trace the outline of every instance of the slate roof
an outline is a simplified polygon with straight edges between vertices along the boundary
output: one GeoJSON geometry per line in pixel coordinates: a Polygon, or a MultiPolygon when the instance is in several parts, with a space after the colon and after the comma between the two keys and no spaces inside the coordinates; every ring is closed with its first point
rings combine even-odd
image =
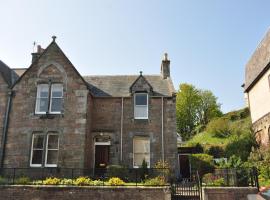
{"type": "MultiPolygon", "coordinates": [[[[139,76],[140,75],[116,75],[114,76],[108,75],[104,76],[82,76],[89,85],[89,88],[91,92],[94,96],[101,97],[126,97],[131,96],[130,89],[130,87],[139,76]]],[[[173,85],[173,84],[170,78],[164,79],[159,75],[143,75],[145,78],[153,88],[153,96],[172,96],[175,91],[173,85]]]]}
{"type": "Polygon", "coordinates": [[[16,73],[3,62],[0,59],[0,72],[3,76],[3,77],[10,88],[13,84],[14,84],[19,77],[16,73]]]}
{"type": "Polygon", "coordinates": [[[270,65],[270,30],[268,30],[268,31],[261,42],[260,43],[251,57],[246,65],[245,74],[245,82],[244,86],[246,92],[251,89],[265,72],[269,69],[270,65]]]}

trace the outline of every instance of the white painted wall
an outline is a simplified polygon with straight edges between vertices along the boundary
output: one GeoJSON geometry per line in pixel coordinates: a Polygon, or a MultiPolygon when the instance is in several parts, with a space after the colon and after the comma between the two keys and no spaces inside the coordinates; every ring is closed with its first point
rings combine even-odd
{"type": "Polygon", "coordinates": [[[248,93],[249,99],[249,103],[251,115],[252,123],[256,121],[262,117],[266,114],[270,112],[270,86],[269,82],[268,77],[270,74],[270,68],[253,87],[248,93]]]}

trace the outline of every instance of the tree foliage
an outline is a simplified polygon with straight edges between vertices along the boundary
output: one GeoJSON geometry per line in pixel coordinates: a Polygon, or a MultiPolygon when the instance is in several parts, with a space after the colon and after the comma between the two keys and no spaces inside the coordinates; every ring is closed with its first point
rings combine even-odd
{"type": "Polygon", "coordinates": [[[195,128],[199,126],[205,127],[210,120],[214,118],[222,115],[220,108],[220,104],[217,103],[217,99],[210,90],[203,90],[197,89],[194,85],[183,83],[185,84],[180,84],[179,90],[177,94],[176,101],[176,108],[177,126],[177,130],[180,134],[184,140],[189,139],[194,133],[195,128]]]}

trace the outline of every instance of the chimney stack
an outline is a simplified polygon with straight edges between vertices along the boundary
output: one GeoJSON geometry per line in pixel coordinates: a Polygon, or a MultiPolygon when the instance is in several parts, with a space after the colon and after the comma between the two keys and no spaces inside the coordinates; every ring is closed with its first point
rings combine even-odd
{"type": "Polygon", "coordinates": [[[32,63],[36,61],[43,52],[45,50],[39,45],[37,45],[37,51],[33,53],[32,54],[32,63]]]}
{"type": "Polygon", "coordinates": [[[168,58],[168,54],[166,53],[165,52],[164,57],[161,64],[161,75],[163,79],[168,79],[166,78],[170,77],[170,60],[168,58]]]}

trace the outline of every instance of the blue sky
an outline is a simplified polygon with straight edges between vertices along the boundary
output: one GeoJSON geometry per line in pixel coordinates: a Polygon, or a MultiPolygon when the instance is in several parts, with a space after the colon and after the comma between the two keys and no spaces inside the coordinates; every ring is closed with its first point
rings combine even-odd
{"type": "Polygon", "coordinates": [[[45,47],[51,42],[51,36],[56,34],[58,43],[74,65],[82,75],[115,74],[139,74],[140,69],[145,74],[158,74],[163,53],[168,52],[171,63],[171,75],[177,90],[180,83],[191,83],[200,88],[211,90],[218,98],[224,112],[240,108],[244,106],[243,92],[241,86],[244,80],[244,67],[253,52],[268,29],[270,20],[270,1],[232,0],[223,1],[219,0],[166,0],[162,1],[156,0],[104,0],[72,1],[48,0],[44,1],[30,0],[22,0],[12,1],[0,0],[0,59],[11,67],[29,67],[31,59],[30,54],[33,50],[33,40],[45,47]]]}

